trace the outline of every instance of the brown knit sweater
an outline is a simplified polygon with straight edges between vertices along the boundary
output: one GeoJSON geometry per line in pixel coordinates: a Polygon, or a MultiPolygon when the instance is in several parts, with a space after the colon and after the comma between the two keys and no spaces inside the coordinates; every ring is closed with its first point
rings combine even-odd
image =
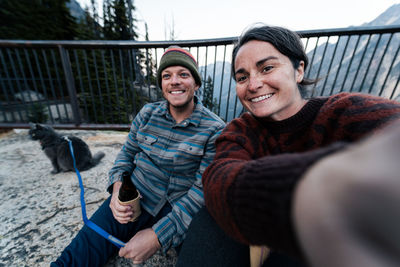
{"type": "Polygon", "coordinates": [[[387,123],[400,118],[400,103],[382,98],[360,94],[341,93],[327,98],[315,98],[310,100],[297,114],[283,121],[270,121],[258,119],[247,113],[229,123],[216,142],[217,149],[216,156],[203,175],[203,186],[206,206],[211,214],[226,233],[244,243],[251,244],[266,245],[273,249],[301,258],[302,254],[297,242],[292,223],[291,214],[292,198],[295,185],[308,168],[319,159],[340,149],[347,143],[355,142],[367,134],[371,134],[387,123]]]}

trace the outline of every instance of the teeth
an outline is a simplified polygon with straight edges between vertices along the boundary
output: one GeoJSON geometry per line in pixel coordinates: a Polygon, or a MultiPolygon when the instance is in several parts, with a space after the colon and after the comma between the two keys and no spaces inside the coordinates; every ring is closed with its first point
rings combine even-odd
{"type": "Polygon", "coordinates": [[[169,93],[174,94],[179,94],[185,92],[183,91],[172,91],[169,93]]]}
{"type": "Polygon", "coordinates": [[[261,96],[251,99],[251,102],[255,103],[271,97],[273,94],[269,94],[261,96]]]}

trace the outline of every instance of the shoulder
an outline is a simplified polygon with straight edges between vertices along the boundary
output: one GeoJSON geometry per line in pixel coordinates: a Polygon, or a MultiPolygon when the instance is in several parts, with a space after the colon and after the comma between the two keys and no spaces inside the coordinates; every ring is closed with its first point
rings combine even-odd
{"type": "Polygon", "coordinates": [[[206,126],[213,127],[217,129],[222,129],[225,127],[226,123],[217,115],[213,112],[209,110],[209,109],[202,105],[201,104],[200,110],[199,108],[201,120],[201,124],[206,126]]]}
{"type": "Polygon", "coordinates": [[[167,105],[166,106],[166,101],[158,101],[160,102],[149,103],[144,105],[136,116],[134,122],[140,124],[146,123],[154,116],[161,116],[161,115],[166,113],[167,105]]]}
{"type": "Polygon", "coordinates": [[[164,101],[160,101],[152,103],[148,103],[144,105],[142,109],[141,109],[139,113],[142,114],[150,114],[155,111],[160,112],[165,112],[166,110],[167,105],[165,99],[164,101]]]}
{"type": "Polygon", "coordinates": [[[341,92],[343,93],[336,94],[329,97],[326,103],[326,105],[332,105],[353,106],[362,106],[366,104],[377,103],[385,103],[393,105],[400,105],[398,102],[381,97],[367,94],[359,93],[355,93],[341,92]]]}
{"type": "Polygon", "coordinates": [[[226,130],[229,131],[235,131],[239,130],[241,131],[247,128],[253,128],[258,126],[258,122],[257,121],[250,113],[246,112],[239,117],[234,119],[230,122],[228,124],[226,127],[226,130]]]}

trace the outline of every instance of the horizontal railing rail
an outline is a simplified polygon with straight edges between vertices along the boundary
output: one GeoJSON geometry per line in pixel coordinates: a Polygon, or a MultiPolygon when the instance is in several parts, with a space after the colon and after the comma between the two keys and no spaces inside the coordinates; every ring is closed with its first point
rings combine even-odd
{"type": "MultiPolygon", "coordinates": [[[[44,41],[18,40],[0,40],[0,128],[28,128],[30,122],[40,122],[50,124],[56,128],[105,129],[129,129],[132,119],[144,104],[162,99],[162,94],[156,83],[156,70],[161,57],[166,48],[172,45],[178,45],[190,50],[198,62],[203,83],[197,94],[204,104],[226,121],[239,116],[243,109],[235,94],[235,83],[231,77],[231,53],[237,37],[214,39],[167,41],[44,41]]],[[[309,58],[309,66],[305,76],[313,79],[320,78],[319,83],[309,88],[309,96],[325,96],[340,92],[361,92],[399,100],[400,88],[400,25],[392,26],[362,27],[297,31],[301,37],[309,58]]]]}

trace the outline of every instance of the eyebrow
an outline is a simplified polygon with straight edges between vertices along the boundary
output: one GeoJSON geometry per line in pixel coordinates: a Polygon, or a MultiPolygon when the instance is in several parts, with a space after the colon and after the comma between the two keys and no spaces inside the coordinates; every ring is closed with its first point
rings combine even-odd
{"type": "MultiPolygon", "coordinates": [[[[270,60],[273,60],[278,59],[277,57],[273,56],[269,56],[267,57],[262,59],[256,62],[256,66],[259,67],[263,65],[264,63],[270,60]]],[[[235,72],[235,76],[237,74],[243,73],[246,71],[242,68],[238,70],[235,72]]]]}
{"type": "Polygon", "coordinates": [[[278,59],[278,58],[274,56],[270,56],[268,57],[267,57],[256,62],[256,66],[259,67],[265,63],[266,62],[270,60],[278,59]]]}

